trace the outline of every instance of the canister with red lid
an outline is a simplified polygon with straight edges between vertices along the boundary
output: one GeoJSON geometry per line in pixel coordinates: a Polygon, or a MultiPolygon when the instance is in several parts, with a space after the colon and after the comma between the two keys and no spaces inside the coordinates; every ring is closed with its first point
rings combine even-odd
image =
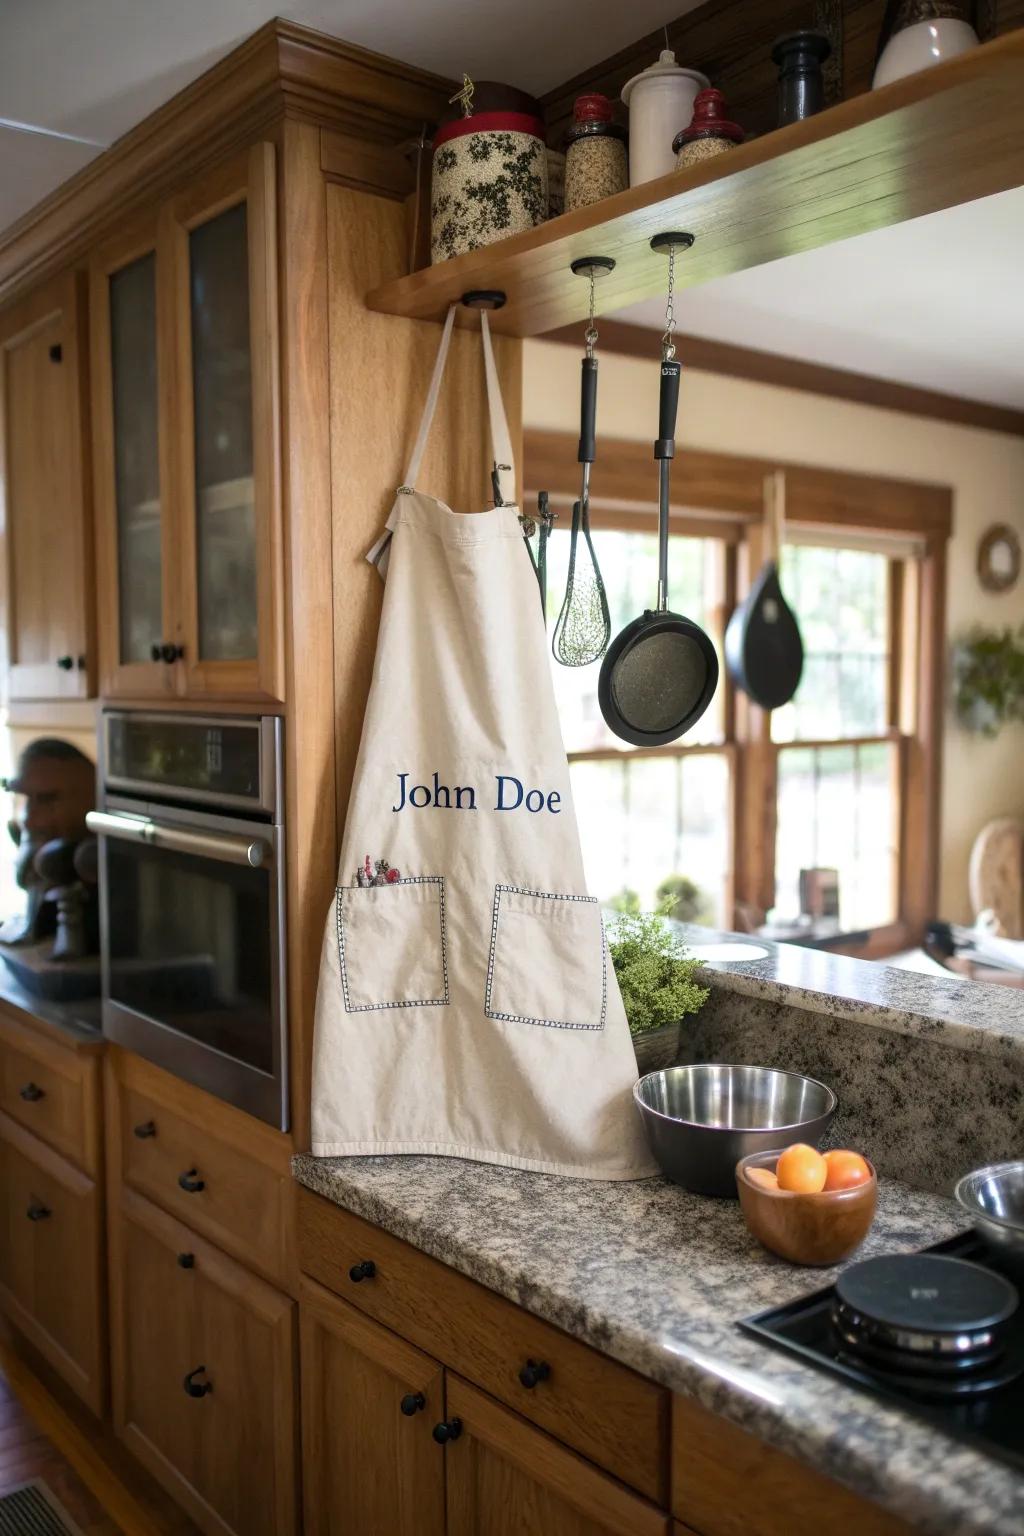
{"type": "Polygon", "coordinates": [[[613,106],[607,97],[599,93],[587,93],[577,98],[574,106],[573,123],[566,136],[565,211],[584,207],[628,187],[628,172],[625,129],[614,121],[613,106]]]}
{"type": "Polygon", "coordinates": [[[544,221],[548,213],[548,180],[545,132],[538,102],[513,88],[482,81],[472,87],[468,81],[461,95],[463,113],[440,125],[434,139],[432,173],[432,222],[431,261],[436,263],[531,228],[544,221]]]}

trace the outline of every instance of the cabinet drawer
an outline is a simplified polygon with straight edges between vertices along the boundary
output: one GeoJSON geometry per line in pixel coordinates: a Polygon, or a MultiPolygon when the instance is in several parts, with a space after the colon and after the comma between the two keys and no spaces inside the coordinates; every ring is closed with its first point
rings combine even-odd
{"type": "Polygon", "coordinates": [[[307,1274],[445,1363],[656,1502],[667,1503],[668,1431],[668,1392],[600,1354],[455,1271],[308,1190],[298,1190],[300,1266],[307,1274]],[[373,1275],[357,1281],[349,1277],[352,1268],[372,1263],[373,1275]],[[535,1385],[527,1387],[519,1377],[533,1365],[535,1385]]]}
{"type": "Polygon", "coordinates": [[[99,1069],[97,1056],[73,1051],[10,1019],[0,1016],[0,1109],[94,1177],[98,1174],[99,1124],[99,1069]]]}
{"type": "Polygon", "coordinates": [[[4,1115],[0,1113],[0,1302],[14,1324],[24,1333],[71,1386],[98,1413],[103,1413],[105,1394],[105,1318],[102,1258],[103,1232],[99,1192],[93,1182],[4,1115]]]}
{"type": "Polygon", "coordinates": [[[124,1190],[114,1240],[114,1423],[124,1442],[202,1528],[213,1536],[292,1536],[296,1529],[296,1305],[146,1200],[124,1190]]]}
{"type": "Polygon", "coordinates": [[[672,1504],[674,1513],[688,1523],[680,1531],[692,1529],[704,1536],[817,1536],[826,1531],[856,1532],[858,1536],[914,1536],[910,1525],[687,1398],[675,1396],[672,1411],[672,1504]]]}
{"type": "Polygon", "coordinates": [[[290,1204],[294,1198],[286,1139],[251,1121],[238,1137],[234,1132],[236,1113],[186,1084],[171,1081],[157,1093],[132,1081],[138,1077],[154,1078],[155,1070],[122,1058],[118,1111],[122,1180],[277,1284],[287,1284],[290,1271],[287,1238],[290,1204]],[[263,1159],[268,1147],[277,1165],[263,1159]],[[174,1108],[167,1102],[173,1093],[174,1108]]]}

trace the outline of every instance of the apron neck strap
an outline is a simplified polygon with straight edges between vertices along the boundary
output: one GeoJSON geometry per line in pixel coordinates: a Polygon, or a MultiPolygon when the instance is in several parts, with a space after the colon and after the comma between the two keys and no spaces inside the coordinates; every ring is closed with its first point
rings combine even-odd
{"type": "MultiPolygon", "coordinates": [[[[516,500],[511,439],[494,357],[487,312],[481,309],[481,331],[492,450],[495,464],[495,483],[500,504],[512,504],[516,500]]],[[[453,304],[448,310],[416,439],[408,462],[401,489],[410,491],[415,487],[435,413],[450,345],[457,306],[453,304]]]]}

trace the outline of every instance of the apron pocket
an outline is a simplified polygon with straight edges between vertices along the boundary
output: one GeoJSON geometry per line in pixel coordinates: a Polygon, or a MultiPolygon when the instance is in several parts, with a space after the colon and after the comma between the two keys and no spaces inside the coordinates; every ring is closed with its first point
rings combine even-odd
{"type": "Polygon", "coordinates": [[[604,1027],[607,1002],[606,946],[598,901],[591,897],[534,891],[510,885],[496,885],[485,997],[485,1015],[491,1019],[561,1028],[598,1030],[604,1027]]]}
{"type": "Polygon", "coordinates": [[[337,892],[337,928],[341,978],[346,1011],[352,1012],[404,1007],[443,1006],[449,1003],[443,877],[433,876],[404,878],[383,887],[340,887],[337,892]]]}

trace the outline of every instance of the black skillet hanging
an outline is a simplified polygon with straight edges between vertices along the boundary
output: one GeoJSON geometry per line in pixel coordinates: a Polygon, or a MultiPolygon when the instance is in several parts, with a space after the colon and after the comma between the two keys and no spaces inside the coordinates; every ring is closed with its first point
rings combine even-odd
{"type": "Polygon", "coordinates": [[[668,580],[670,468],[674,451],[681,365],[675,358],[673,301],[675,252],[694,243],[692,235],[674,233],[657,236],[651,241],[652,248],[669,254],[668,302],[660,372],[659,433],[653,452],[659,467],[659,563],[657,607],[636,618],[615,638],[605,655],[599,678],[599,703],[606,723],[617,736],[635,746],[657,746],[676,740],[695,724],[713,698],[718,679],[718,659],[712,642],[696,623],[668,609],[668,580]]]}
{"type": "Polygon", "coordinates": [[[802,673],[804,652],[798,623],[784,596],[779,582],[777,560],[781,546],[784,521],[785,475],[777,471],[765,480],[765,528],[766,560],[745,600],[734,610],[726,629],[724,649],[727,669],[734,683],[764,710],[777,709],[790,702],[797,690],[802,673]]]}

